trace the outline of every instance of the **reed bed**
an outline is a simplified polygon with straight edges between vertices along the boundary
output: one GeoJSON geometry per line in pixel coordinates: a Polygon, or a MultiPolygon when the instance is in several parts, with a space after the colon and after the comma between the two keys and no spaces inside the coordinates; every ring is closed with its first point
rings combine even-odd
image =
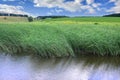
{"type": "Polygon", "coordinates": [[[71,56],[84,55],[82,54],[89,55],[98,55],[103,56],[107,55],[114,56],[119,56],[120,54],[120,25],[118,21],[112,23],[108,21],[103,22],[94,22],[96,21],[88,22],[82,22],[74,20],[61,20],[60,18],[60,21],[56,20],[47,20],[29,23],[0,23],[0,51],[3,52],[10,54],[21,54],[30,55],[28,54],[34,55],[38,55],[42,57],[62,57],[71,56]]]}

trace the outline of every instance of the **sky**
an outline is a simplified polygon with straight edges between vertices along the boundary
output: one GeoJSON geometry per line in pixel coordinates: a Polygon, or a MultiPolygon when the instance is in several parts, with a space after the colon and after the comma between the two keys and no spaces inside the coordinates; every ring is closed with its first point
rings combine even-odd
{"type": "Polygon", "coordinates": [[[0,0],[0,13],[8,13],[21,14],[25,14],[36,17],[37,16],[43,16],[56,15],[73,16],[100,16],[108,14],[116,13],[120,13],[120,0],[0,0]]]}

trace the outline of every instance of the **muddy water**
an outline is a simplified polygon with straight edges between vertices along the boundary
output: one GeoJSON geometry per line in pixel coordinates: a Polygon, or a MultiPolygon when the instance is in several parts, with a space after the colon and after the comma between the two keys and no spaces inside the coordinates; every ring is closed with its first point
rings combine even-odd
{"type": "Polygon", "coordinates": [[[4,55],[0,55],[0,80],[120,80],[120,58],[118,57],[102,57],[88,56],[84,56],[77,58],[62,58],[46,59],[42,59],[38,57],[25,56],[20,57],[4,55]]]}

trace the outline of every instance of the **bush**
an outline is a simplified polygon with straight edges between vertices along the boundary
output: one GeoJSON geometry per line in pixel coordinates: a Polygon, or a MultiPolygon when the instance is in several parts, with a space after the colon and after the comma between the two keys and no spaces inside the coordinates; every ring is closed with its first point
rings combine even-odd
{"type": "Polygon", "coordinates": [[[4,17],[4,21],[5,20],[8,18],[4,17]]]}
{"type": "Polygon", "coordinates": [[[33,17],[29,16],[31,17],[28,17],[28,21],[31,22],[33,21],[33,17]]]}

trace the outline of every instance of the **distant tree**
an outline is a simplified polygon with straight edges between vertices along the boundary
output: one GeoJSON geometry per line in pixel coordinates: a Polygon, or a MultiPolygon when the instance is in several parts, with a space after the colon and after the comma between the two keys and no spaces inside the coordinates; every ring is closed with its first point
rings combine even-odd
{"type": "Polygon", "coordinates": [[[28,21],[31,22],[33,21],[33,17],[29,16],[31,17],[28,17],[28,21]]]}

